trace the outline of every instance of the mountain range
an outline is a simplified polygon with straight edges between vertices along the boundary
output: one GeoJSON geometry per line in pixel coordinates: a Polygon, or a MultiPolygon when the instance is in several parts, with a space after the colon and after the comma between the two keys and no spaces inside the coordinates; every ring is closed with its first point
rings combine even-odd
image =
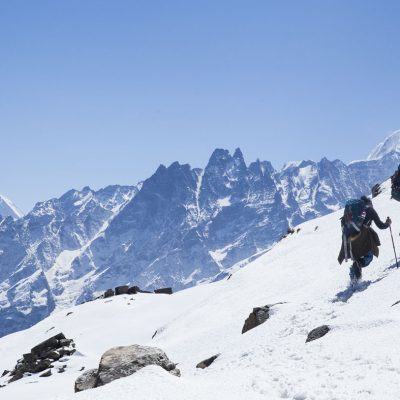
{"type": "Polygon", "coordinates": [[[176,291],[202,283],[221,279],[266,252],[284,235],[288,228],[339,209],[347,199],[369,193],[371,186],[384,180],[393,173],[400,161],[400,133],[396,132],[375,148],[366,160],[346,164],[338,160],[305,161],[289,163],[279,172],[267,161],[255,161],[247,165],[239,148],[233,154],[220,148],[214,151],[204,169],[196,168],[176,162],[167,167],[161,165],[151,177],[136,186],[112,186],[96,191],[86,187],[81,190],[71,190],[58,199],[53,199],[37,204],[32,211],[21,217],[9,216],[0,220],[0,320],[7,322],[0,327],[0,336],[29,327],[50,314],[54,309],[66,307],[93,299],[108,288],[123,284],[136,285],[149,290],[161,287],[171,287],[176,291]]]}

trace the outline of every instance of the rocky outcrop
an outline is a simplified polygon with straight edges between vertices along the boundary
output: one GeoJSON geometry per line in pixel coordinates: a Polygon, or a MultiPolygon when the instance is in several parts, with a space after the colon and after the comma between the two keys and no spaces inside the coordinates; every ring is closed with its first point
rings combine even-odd
{"type": "Polygon", "coordinates": [[[44,341],[31,349],[30,353],[23,354],[22,359],[18,360],[17,364],[11,372],[7,371],[4,371],[3,376],[9,375],[12,378],[7,382],[10,383],[22,378],[26,373],[31,374],[47,371],[40,375],[40,377],[46,377],[51,376],[51,368],[54,368],[53,363],[63,357],[71,355],[75,352],[75,345],[72,339],[67,339],[63,333],[60,333],[44,341]]]}
{"type": "Polygon", "coordinates": [[[269,315],[270,307],[266,305],[267,306],[254,308],[252,312],[247,319],[246,319],[242,330],[242,334],[264,323],[269,317],[269,315]]]}
{"type": "Polygon", "coordinates": [[[221,354],[217,354],[207,359],[202,361],[196,365],[196,368],[204,369],[209,367],[219,356],[221,354]]]}
{"type": "Polygon", "coordinates": [[[119,286],[115,288],[115,294],[117,295],[128,294],[129,286],[125,285],[121,286],[119,286]]]}
{"type": "Polygon", "coordinates": [[[324,336],[330,331],[330,327],[326,325],[322,325],[322,326],[316,328],[311,331],[308,335],[307,340],[306,338],[306,343],[320,338],[324,336]]]}
{"type": "Polygon", "coordinates": [[[180,371],[176,368],[176,364],[169,360],[166,354],[161,349],[152,347],[136,345],[130,346],[116,347],[105,352],[101,358],[99,366],[97,370],[91,370],[87,371],[76,380],[75,385],[75,391],[80,391],[104,385],[117,379],[128,376],[149,365],[158,365],[170,373],[176,376],[180,376],[180,371]]]}

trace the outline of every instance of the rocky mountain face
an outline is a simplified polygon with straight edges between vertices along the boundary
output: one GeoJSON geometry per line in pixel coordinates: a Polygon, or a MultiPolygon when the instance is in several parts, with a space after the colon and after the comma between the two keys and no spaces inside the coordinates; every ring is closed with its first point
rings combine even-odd
{"type": "Polygon", "coordinates": [[[168,167],[160,166],[154,174],[138,187],[111,186],[97,192],[85,187],[82,191],[71,190],[60,198],[37,204],[29,214],[17,220],[8,217],[0,222],[0,320],[7,322],[0,326],[0,335],[26,328],[48,315],[54,308],[67,306],[91,299],[108,288],[124,284],[138,285],[145,290],[168,286],[178,290],[206,281],[220,279],[269,249],[289,227],[340,208],[346,199],[370,192],[371,186],[386,179],[400,163],[400,153],[390,147],[390,151],[378,158],[346,164],[338,160],[305,161],[288,164],[282,171],[275,171],[269,162],[257,161],[247,165],[239,148],[232,155],[226,150],[215,150],[204,170],[176,163],[168,167]]]}
{"type": "Polygon", "coordinates": [[[0,195],[0,220],[3,218],[10,216],[15,219],[21,218],[24,214],[13,202],[4,196],[0,195]]]}
{"type": "MultiPolygon", "coordinates": [[[[24,217],[16,220],[9,216],[0,222],[0,318],[3,322],[0,327],[0,334],[4,335],[28,327],[47,316],[55,308],[57,296],[61,293],[68,299],[69,288],[63,286],[65,277],[69,275],[59,260],[60,255],[72,253],[86,245],[104,230],[109,222],[122,206],[134,196],[136,189],[132,187],[111,186],[96,192],[87,187],[80,191],[71,190],[58,199],[53,199],[36,205],[32,211],[24,217]]],[[[71,277],[75,284],[77,284],[76,277],[71,277]]]]}

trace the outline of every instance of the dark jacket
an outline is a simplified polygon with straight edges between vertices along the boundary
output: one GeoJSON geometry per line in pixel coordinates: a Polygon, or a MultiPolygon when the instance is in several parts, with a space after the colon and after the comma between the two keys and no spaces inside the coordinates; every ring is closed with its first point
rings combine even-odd
{"type": "Polygon", "coordinates": [[[373,221],[379,229],[386,229],[391,225],[381,221],[377,213],[369,203],[366,207],[366,214],[361,231],[359,234],[347,241],[343,240],[338,259],[340,265],[346,258],[344,249],[345,241],[347,245],[347,254],[352,256],[352,260],[356,260],[367,255],[371,251],[375,257],[379,257],[379,250],[380,242],[378,234],[370,227],[373,221]]]}
{"type": "Polygon", "coordinates": [[[373,221],[379,229],[385,229],[389,228],[389,224],[386,223],[381,221],[377,213],[373,207],[369,205],[366,208],[366,216],[364,221],[364,225],[370,226],[373,221]]]}
{"type": "MultiPolygon", "coordinates": [[[[379,237],[375,230],[369,226],[363,225],[360,233],[351,240],[346,242],[348,249],[348,254],[352,254],[352,258],[356,260],[367,255],[371,251],[375,257],[379,257],[379,246],[381,245],[379,237]]],[[[345,260],[344,241],[342,241],[342,245],[338,258],[339,265],[345,260]]]]}

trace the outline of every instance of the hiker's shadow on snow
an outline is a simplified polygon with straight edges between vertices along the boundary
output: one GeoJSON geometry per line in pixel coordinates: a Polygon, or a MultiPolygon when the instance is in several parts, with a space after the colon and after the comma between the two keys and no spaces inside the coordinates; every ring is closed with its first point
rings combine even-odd
{"type": "Polygon", "coordinates": [[[364,281],[360,282],[356,285],[347,287],[346,289],[340,292],[338,292],[332,302],[347,302],[355,293],[359,293],[365,291],[370,285],[378,282],[380,281],[385,277],[381,277],[373,281],[364,281]]]}

